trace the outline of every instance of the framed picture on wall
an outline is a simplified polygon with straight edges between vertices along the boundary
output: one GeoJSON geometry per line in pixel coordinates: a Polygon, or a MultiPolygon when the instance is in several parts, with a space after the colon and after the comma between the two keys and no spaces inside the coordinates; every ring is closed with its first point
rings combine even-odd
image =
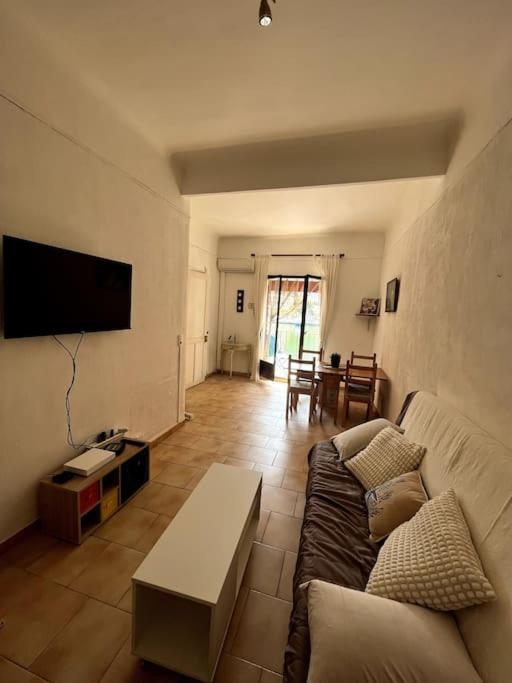
{"type": "Polygon", "coordinates": [[[369,316],[372,315],[379,316],[380,308],[380,298],[363,298],[361,304],[360,312],[359,315],[369,316]]]}
{"type": "Polygon", "coordinates": [[[398,278],[395,278],[387,283],[385,312],[396,312],[397,308],[399,294],[400,282],[398,278]]]}

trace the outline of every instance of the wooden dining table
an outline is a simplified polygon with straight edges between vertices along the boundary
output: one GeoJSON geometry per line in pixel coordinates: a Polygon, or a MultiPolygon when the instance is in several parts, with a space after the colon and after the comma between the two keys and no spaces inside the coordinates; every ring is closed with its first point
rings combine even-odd
{"type": "MultiPolygon", "coordinates": [[[[346,369],[346,364],[340,363],[340,368],[333,368],[332,366],[321,363],[317,367],[316,372],[322,381],[322,390],[321,401],[325,407],[329,407],[334,409],[334,421],[337,425],[339,391],[340,383],[345,381],[346,369]]],[[[350,375],[350,379],[371,379],[371,369],[359,368],[351,368],[350,375]]],[[[379,367],[377,367],[376,381],[389,381],[389,378],[383,369],[379,367]]]]}

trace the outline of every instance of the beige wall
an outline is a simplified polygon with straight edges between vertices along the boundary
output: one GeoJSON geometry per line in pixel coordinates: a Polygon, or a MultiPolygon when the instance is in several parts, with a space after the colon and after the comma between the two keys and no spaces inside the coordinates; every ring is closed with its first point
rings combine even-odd
{"type": "MultiPolygon", "coordinates": [[[[209,340],[206,352],[206,374],[210,374],[216,371],[217,338],[218,326],[219,284],[219,272],[217,268],[218,242],[218,237],[215,231],[207,226],[195,223],[191,219],[190,230],[189,268],[206,269],[207,279],[207,302],[206,321],[209,340]]],[[[189,298],[186,306],[193,306],[197,304],[189,298]]]]}
{"type": "MultiPolygon", "coordinates": [[[[334,317],[328,339],[326,353],[339,352],[344,359],[353,350],[364,352],[373,352],[374,320],[368,328],[366,320],[355,317],[363,297],[378,296],[380,281],[384,233],[355,233],[347,232],[309,237],[293,237],[277,239],[255,238],[222,238],[219,243],[219,255],[225,257],[247,257],[252,253],[264,254],[277,253],[346,253],[341,263],[334,317]]],[[[253,311],[246,305],[253,301],[253,276],[248,274],[226,274],[224,295],[221,300],[223,311],[222,339],[236,334],[237,342],[254,342],[255,328],[253,311]],[[244,289],[246,306],[243,315],[236,312],[236,289],[244,289]]],[[[271,260],[270,273],[287,275],[317,274],[313,259],[275,258],[271,260]]],[[[239,371],[247,371],[246,358],[236,360],[235,369],[239,371]]]]}
{"type": "Polygon", "coordinates": [[[512,446],[510,419],[512,407],[512,287],[512,205],[511,182],[512,154],[512,88],[509,77],[490,81],[488,93],[481,93],[469,115],[444,186],[438,198],[431,197],[431,205],[407,226],[401,222],[387,237],[382,274],[381,295],[385,295],[385,283],[396,275],[402,279],[398,313],[380,316],[376,338],[376,347],[385,369],[392,379],[388,394],[381,397],[383,410],[389,416],[396,416],[406,392],[416,389],[426,389],[440,395],[507,445],[512,446]]]}
{"type": "MultiPolygon", "coordinates": [[[[167,163],[92,92],[71,77],[34,37],[4,15],[0,16],[0,150],[0,232],[133,263],[132,331],[87,334],[80,350],[77,382],[71,398],[75,439],[80,440],[107,427],[124,425],[147,439],[176,424],[183,409],[183,392],[178,392],[177,335],[184,332],[185,289],[188,255],[188,218],[167,163]]],[[[36,495],[38,480],[73,455],[66,443],[64,399],[70,376],[70,360],[50,337],[19,340],[0,340],[0,469],[0,541],[27,525],[37,516],[36,495]]],[[[77,336],[66,335],[62,341],[75,344],[77,336]]]]}

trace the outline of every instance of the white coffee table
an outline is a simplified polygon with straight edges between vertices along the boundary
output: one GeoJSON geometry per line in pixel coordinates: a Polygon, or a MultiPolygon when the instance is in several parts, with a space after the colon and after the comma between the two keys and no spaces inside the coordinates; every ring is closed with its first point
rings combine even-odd
{"type": "Polygon", "coordinates": [[[133,612],[132,647],[133,653],[143,659],[205,682],[212,681],[259,522],[262,474],[240,468],[219,464],[213,464],[179,512],[142,563],[132,578],[133,600],[133,612]]]}

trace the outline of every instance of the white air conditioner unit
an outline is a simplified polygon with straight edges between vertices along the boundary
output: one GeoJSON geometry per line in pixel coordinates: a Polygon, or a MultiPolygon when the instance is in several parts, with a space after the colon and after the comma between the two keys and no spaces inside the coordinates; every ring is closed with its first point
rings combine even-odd
{"type": "Polygon", "coordinates": [[[220,272],[231,273],[254,273],[254,258],[235,258],[219,257],[217,260],[217,267],[220,272]]]}

